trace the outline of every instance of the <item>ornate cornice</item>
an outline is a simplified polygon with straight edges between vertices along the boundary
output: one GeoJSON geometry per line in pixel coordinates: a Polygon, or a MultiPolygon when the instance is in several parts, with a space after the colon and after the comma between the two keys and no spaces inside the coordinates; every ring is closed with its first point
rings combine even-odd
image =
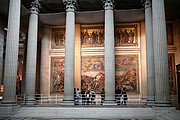
{"type": "Polygon", "coordinates": [[[28,10],[32,13],[38,14],[39,10],[40,7],[41,9],[41,6],[39,2],[39,0],[35,0],[31,2],[30,5],[31,8],[28,10]]]}
{"type": "Polygon", "coordinates": [[[76,8],[77,1],[75,0],[63,0],[63,2],[65,6],[66,11],[74,11],[76,8]]]}
{"type": "Polygon", "coordinates": [[[114,0],[101,0],[103,1],[103,5],[105,10],[112,10],[114,6],[114,0]]]}
{"type": "Polygon", "coordinates": [[[145,9],[151,7],[152,5],[152,4],[151,0],[142,0],[143,6],[144,4],[145,9]]]}

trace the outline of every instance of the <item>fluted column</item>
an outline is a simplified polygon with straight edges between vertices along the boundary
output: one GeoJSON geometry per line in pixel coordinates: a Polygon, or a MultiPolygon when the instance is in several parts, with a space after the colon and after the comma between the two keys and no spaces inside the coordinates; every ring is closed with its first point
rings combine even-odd
{"type": "Polygon", "coordinates": [[[34,0],[36,1],[31,2],[30,14],[29,21],[28,38],[27,46],[27,50],[26,67],[26,73],[25,88],[25,92],[28,96],[28,102],[30,103],[34,101],[35,99],[35,90],[36,74],[36,66],[37,50],[37,44],[38,28],[38,8],[40,5],[38,1],[39,0],[34,0]]]}
{"type": "MultiPolygon", "coordinates": [[[[1,85],[2,81],[2,78],[3,74],[2,76],[3,72],[3,52],[4,48],[3,50],[4,44],[4,36],[3,23],[2,19],[0,17],[0,85],[1,85]]],[[[1,87],[1,86],[0,86],[0,87],[1,87]]]]}
{"type": "Polygon", "coordinates": [[[21,1],[19,0],[10,0],[9,7],[8,25],[7,35],[6,46],[5,66],[4,69],[4,92],[2,104],[12,105],[13,103],[15,106],[16,102],[16,82],[17,72],[18,56],[19,38],[20,20],[20,11],[21,1]]]}
{"type": "Polygon", "coordinates": [[[170,104],[170,98],[169,86],[169,82],[168,59],[168,53],[167,46],[166,27],[165,11],[164,4],[164,0],[152,0],[152,5],[153,23],[153,38],[154,52],[155,78],[155,100],[156,106],[169,106],[170,104]]]}
{"type": "Polygon", "coordinates": [[[49,77],[50,79],[49,74],[49,53],[50,37],[50,29],[48,25],[44,25],[43,30],[42,42],[41,47],[41,59],[40,74],[40,93],[43,94],[47,94],[45,95],[49,94],[50,84],[49,77]]]}
{"type": "Polygon", "coordinates": [[[105,13],[105,100],[104,104],[114,104],[115,102],[115,63],[114,46],[114,22],[113,5],[113,0],[103,0],[105,13]]]}
{"type": "Polygon", "coordinates": [[[66,7],[66,33],[65,50],[65,73],[64,80],[64,102],[68,102],[69,103],[73,101],[74,101],[74,69],[74,52],[75,47],[74,43],[75,27],[75,12],[74,14],[75,8],[76,0],[63,0],[64,3],[66,7]]]}
{"type": "Polygon", "coordinates": [[[147,90],[148,94],[147,99],[147,105],[154,105],[155,103],[155,97],[154,99],[155,91],[155,81],[154,64],[154,58],[153,41],[152,24],[152,4],[151,0],[146,0],[144,1],[145,11],[145,17],[146,33],[146,54],[147,64],[146,62],[147,66],[147,90]]]}

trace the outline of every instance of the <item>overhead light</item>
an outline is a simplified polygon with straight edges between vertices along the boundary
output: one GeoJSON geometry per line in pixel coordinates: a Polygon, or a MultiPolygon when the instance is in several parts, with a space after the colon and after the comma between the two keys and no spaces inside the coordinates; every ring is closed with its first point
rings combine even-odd
{"type": "Polygon", "coordinates": [[[7,31],[7,28],[6,27],[3,29],[7,31]]]}

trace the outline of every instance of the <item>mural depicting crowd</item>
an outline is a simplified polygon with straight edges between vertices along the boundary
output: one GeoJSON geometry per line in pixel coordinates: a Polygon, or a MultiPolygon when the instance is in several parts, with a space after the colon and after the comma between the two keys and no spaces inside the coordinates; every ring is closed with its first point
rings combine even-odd
{"type": "Polygon", "coordinates": [[[82,67],[81,84],[81,89],[85,90],[89,90],[93,89],[96,93],[100,93],[100,92],[104,86],[104,57],[102,56],[87,56],[82,57],[82,67]]]}
{"type": "Polygon", "coordinates": [[[64,91],[64,57],[52,57],[51,60],[51,93],[63,93],[64,91]]]}
{"type": "Polygon", "coordinates": [[[115,80],[116,84],[116,88],[124,88],[127,90],[125,91],[132,92],[137,92],[137,84],[139,79],[138,74],[138,56],[136,55],[116,55],[115,60],[116,60],[115,64],[116,70],[115,80]]]}
{"type": "Polygon", "coordinates": [[[65,28],[52,28],[52,39],[51,48],[57,49],[60,48],[64,48],[65,46],[65,28]]]}

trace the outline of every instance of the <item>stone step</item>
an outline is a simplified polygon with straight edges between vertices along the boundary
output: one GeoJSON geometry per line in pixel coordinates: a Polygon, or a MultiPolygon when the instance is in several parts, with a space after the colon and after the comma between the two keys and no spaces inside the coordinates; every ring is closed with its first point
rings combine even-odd
{"type": "Polygon", "coordinates": [[[91,119],[130,119],[155,119],[155,115],[153,113],[152,108],[116,108],[118,107],[114,108],[103,107],[105,108],[97,107],[21,107],[17,114],[12,117],[35,117],[54,118],[61,118],[76,119],[80,118],[91,119]]]}

